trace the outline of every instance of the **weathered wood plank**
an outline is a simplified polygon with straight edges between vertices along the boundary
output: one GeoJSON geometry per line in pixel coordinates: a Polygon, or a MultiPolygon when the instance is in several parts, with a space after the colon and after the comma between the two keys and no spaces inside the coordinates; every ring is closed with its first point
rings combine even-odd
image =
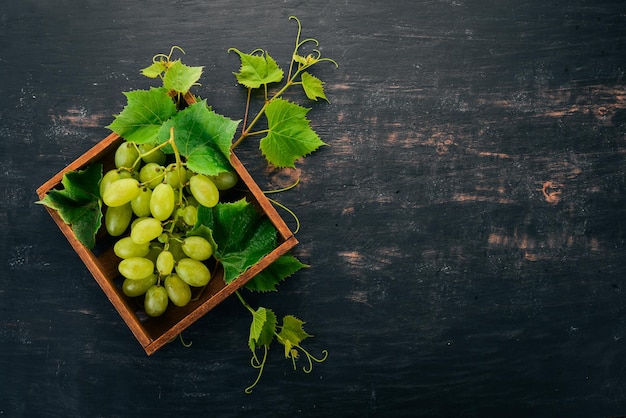
{"type": "Polygon", "coordinates": [[[35,1],[11,2],[0,14],[1,68],[2,72],[0,216],[0,382],[0,412],[6,415],[123,416],[130,410],[146,416],[162,413],[273,416],[620,416],[626,408],[623,344],[626,322],[623,291],[625,273],[626,84],[624,73],[626,4],[616,0],[574,0],[558,5],[537,1],[401,1],[239,2],[235,11],[229,1],[157,2],[150,9],[141,3],[67,1],[61,5],[35,1]],[[246,51],[265,45],[280,63],[290,56],[295,25],[287,19],[293,13],[303,21],[305,34],[319,38],[321,51],[341,64],[318,69],[331,103],[315,103],[308,117],[328,146],[301,162],[296,170],[269,171],[258,157],[255,141],[243,145],[238,155],[263,188],[285,187],[301,177],[296,191],[273,196],[295,211],[302,223],[295,254],[312,266],[284,283],[277,294],[251,295],[251,302],[301,317],[314,337],[308,346],[313,354],[329,348],[330,358],[308,375],[294,371],[277,348],[255,395],[245,396],[242,389],[254,379],[247,344],[249,314],[230,299],[184,333],[194,343],[188,350],[176,341],[148,359],[42,208],[34,205],[36,187],[105,136],[110,116],[124,106],[121,91],[148,86],[136,72],[154,54],[181,44],[192,63],[206,66],[207,77],[198,91],[222,114],[240,119],[245,92],[235,85],[236,58],[225,51],[232,46],[246,51]],[[282,37],[270,48],[275,29],[282,37]]]}

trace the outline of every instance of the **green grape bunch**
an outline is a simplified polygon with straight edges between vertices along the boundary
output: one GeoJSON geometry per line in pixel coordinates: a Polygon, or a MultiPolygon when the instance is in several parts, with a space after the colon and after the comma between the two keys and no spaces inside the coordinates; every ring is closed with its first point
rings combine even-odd
{"type": "Polygon", "coordinates": [[[186,306],[192,299],[193,289],[207,286],[212,276],[208,263],[213,256],[215,244],[205,237],[188,234],[197,222],[198,206],[213,208],[220,200],[220,191],[231,189],[239,181],[236,171],[225,171],[216,176],[207,176],[190,170],[177,152],[175,162],[168,162],[168,156],[161,149],[168,145],[175,147],[172,129],[171,139],[158,146],[140,145],[125,141],[116,149],[114,157],[115,168],[105,172],[98,188],[103,204],[106,231],[110,236],[118,238],[114,245],[114,252],[120,259],[118,270],[123,278],[122,291],[126,296],[136,298],[143,297],[143,307],[148,316],[157,317],[162,315],[170,304],[180,307],[186,306]]]}

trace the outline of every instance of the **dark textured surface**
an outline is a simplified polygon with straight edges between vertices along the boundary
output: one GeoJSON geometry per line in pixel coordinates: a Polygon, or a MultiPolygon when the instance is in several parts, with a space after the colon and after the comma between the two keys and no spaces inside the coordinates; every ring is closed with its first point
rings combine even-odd
{"type": "MultiPolygon", "coordinates": [[[[626,3],[620,0],[575,0],[558,3],[534,0],[324,1],[181,1],[124,2],[23,0],[5,5],[0,12],[0,167],[3,171],[0,186],[0,415],[9,417],[236,416],[535,416],[614,416],[626,414],[625,188],[626,160],[626,3]],[[254,378],[247,346],[249,316],[236,299],[230,299],[192,326],[184,335],[191,349],[175,342],[148,358],[41,206],[34,205],[36,188],[107,134],[105,127],[125,103],[121,92],[150,85],[137,72],[156,54],[175,44],[185,48],[188,63],[207,67],[198,93],[223,114],[240,119],[245,96],[232,75],[239,63],[228,47],[249,50],[264,46],[282,65],[290,55],[296,25],[287,18],[294,13],[303,21],[304,35],[319,38],[324,55],[337,59],[341,67],[323,66],[315,74],[325,81],[330,104],[316,103],[309,114],[314,127],[329,145],[300,164],[301,186],[278,198],[297,213],[302,223],[296,255],[312,266],[281,285],[279,293],[250,296],[250,301],[306,320],[312,354],[328,348],[330,357],[310,374],[294,371],[275,346],[260,387],[250,396],[242,391],[254,378]]],[[[288,185],[295,173],[266,171],[251,141],[239,153],[263,189],[288,185]]]]}

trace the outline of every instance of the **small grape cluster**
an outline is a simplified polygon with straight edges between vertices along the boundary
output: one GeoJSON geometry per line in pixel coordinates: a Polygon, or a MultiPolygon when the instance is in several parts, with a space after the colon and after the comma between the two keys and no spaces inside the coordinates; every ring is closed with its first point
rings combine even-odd
{"type": "Polygon", "coordinates": [[[213,254],[213,245],[206,237],[186,234],[196,225],[198,206],[214,207],[219,201],[221,191],[232,187],[239,181],[235,171],[225,171],[216,176],[208,176],[191,171],[175,151],[175,161],[171,161],[171,154],[165,154],[162,149],[168,143],[175,147],[174,140],[170,140],[160,146],[123,142],[115,152],[115,168],[105,173],[100,184],[100,193],[105,209],[105,227],[109,235],[120,238],[114,245],[114,252],[121,260],[117,268],[123,277],[122,292],[129,297],[143,297],[144,310],[149,316],[156,317],[164,314],[170,302],[179,308],[191,302],[193,288],[207,286],[212,274],[206,264],[213,254]]]}

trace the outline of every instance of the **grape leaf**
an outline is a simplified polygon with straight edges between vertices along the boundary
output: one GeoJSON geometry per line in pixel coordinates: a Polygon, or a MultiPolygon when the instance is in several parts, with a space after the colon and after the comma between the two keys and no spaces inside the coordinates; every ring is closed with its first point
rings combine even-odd
{"type": "Polygon", "coordinates": [[[324,82],[323,82],[318,78],[314,76],[307,72],[303,72],[301,77],[302,81],[302,85],[304,90],[307,97],[312,100],[317,101],[318,98],[321,98],[329,102],[325,95],[323,87],[324,82]]]}
{"type": "Polygon", "coordinates": [[[177,111],[175,104],[168,94],[168,90],[164,88],[152,88],[149,90],[139,90],[123,93],[127,98],[127,104],[119,115],[116,116],[114,121],[107,127],[128,141],[140,144],[145,143],[155,143],[158,132],[164,122],[172,117],[177,111]]]}
{"type": "Polygon", "coordinates": [[[175,91],[179,93],[186,93],[200,78],[204,68],[200,66],[188,66],[184,64],[179,60],[172,61],[167,68],[163,80],[163,84],[166,89],[175,91]]]}
{"type": "MultiPolygon", "coordinates": [[[[209,109],[205,100],[195,103],[182,110],[163,124],[157,135],[159,144],[166,141],[170,138],[170,128],[174,128],[175,142],[180,153],[187,158],[187,167],[197,173],[208,175],[216,175],[224,171],[233,171],[230,162],[230,147],[239,122],[220,115],[209,109]]],[[[173,153],[171,146],[163,147],[164,152],[173,153]]]]}
{"type": "Polygon", "coordinates": [[[270,345],[276,333],[276,316],[272,310],[260,306],[253,314],[252,322],[250,327],[249,342],[249,347],[254,354],[256,348],[263,345],[268,346],[270,345]]]}
{"type": "Polygon", "coordinates": [[[90,249],[95,246],[95,235],[101,225],[102,216],[99,192],[99,183],[102,178],[102,165],[98,163],[90,165],[87,169],[67,172],[62,179],[63,190],[51,189],[39,203],[56,210],[66,224],[70,225],[77,239],[86,247],[90,249]]]}
{"type": "Polygon", "coordinates": [[[155,61],[154,63],[149,66],[141,70],[141,74],[147,77],[151,78],[155,78],[162,74],[167,68],[166,63],[162,61],[155,61]]]}
{"type": "Polygon", "coordinates": [[[306,266],[294,257],[291,255],[283,255],[276,260],[266,268],[259,273],[252,279],[246,283],[245,287],[249,290],[262,292],[271,291],[277,291],[276,285],[283,280],[296,272],[306,266]]]}
{"type": "Polygon", "coordinates": [[[275,99],[267,105],[266,113],[269,134],[260,141],[260,147],[268,162],[280,168],[285,167],[295,168],[295,161],[300,158],[314,151],[322,145],[326,145],[312,129],[306,117],[309,109],[282,99],[275,99]]]}
{"type": "Polygon", "coordinates": [[[242,52],[235,48],[228,49],[237,53],[241,60],[241,66],[238,73],[233,73],[236,77],[239,83],[248,88],[258,88],[262,85],[281,81],[284,75],[283,71],[276,62],[266,51],[262,51],[260,55],[254,54],[247,54],[242,52]]]}
{"type": "Polygon", "coordinates": [[[224,279],[226,283],[230,283],[255,264],[276,247],[276,241],[277,231],[273,224],[266,217],[262,217],[252,205],[244,199],[229,203],[220,203],[211,209],[200,205],[198,211],[198,218],[195,228],[202,224],[211,230],[217,246],[214,256],[222,265],[224,269],[224,279]]]}
{"type": "Polygon", "coordinates": [[[304,331],[303,326],[305,322],[300,320],[294,316],[290,315],[283,316],[283,322],[281,330],[278,334],[278,341],[284,345],[285,349],[285,357],[288,358],[297,356],[297,351],[291,349],[294,347],[298,347],[301,341],[312,336],[304,331]]]}

